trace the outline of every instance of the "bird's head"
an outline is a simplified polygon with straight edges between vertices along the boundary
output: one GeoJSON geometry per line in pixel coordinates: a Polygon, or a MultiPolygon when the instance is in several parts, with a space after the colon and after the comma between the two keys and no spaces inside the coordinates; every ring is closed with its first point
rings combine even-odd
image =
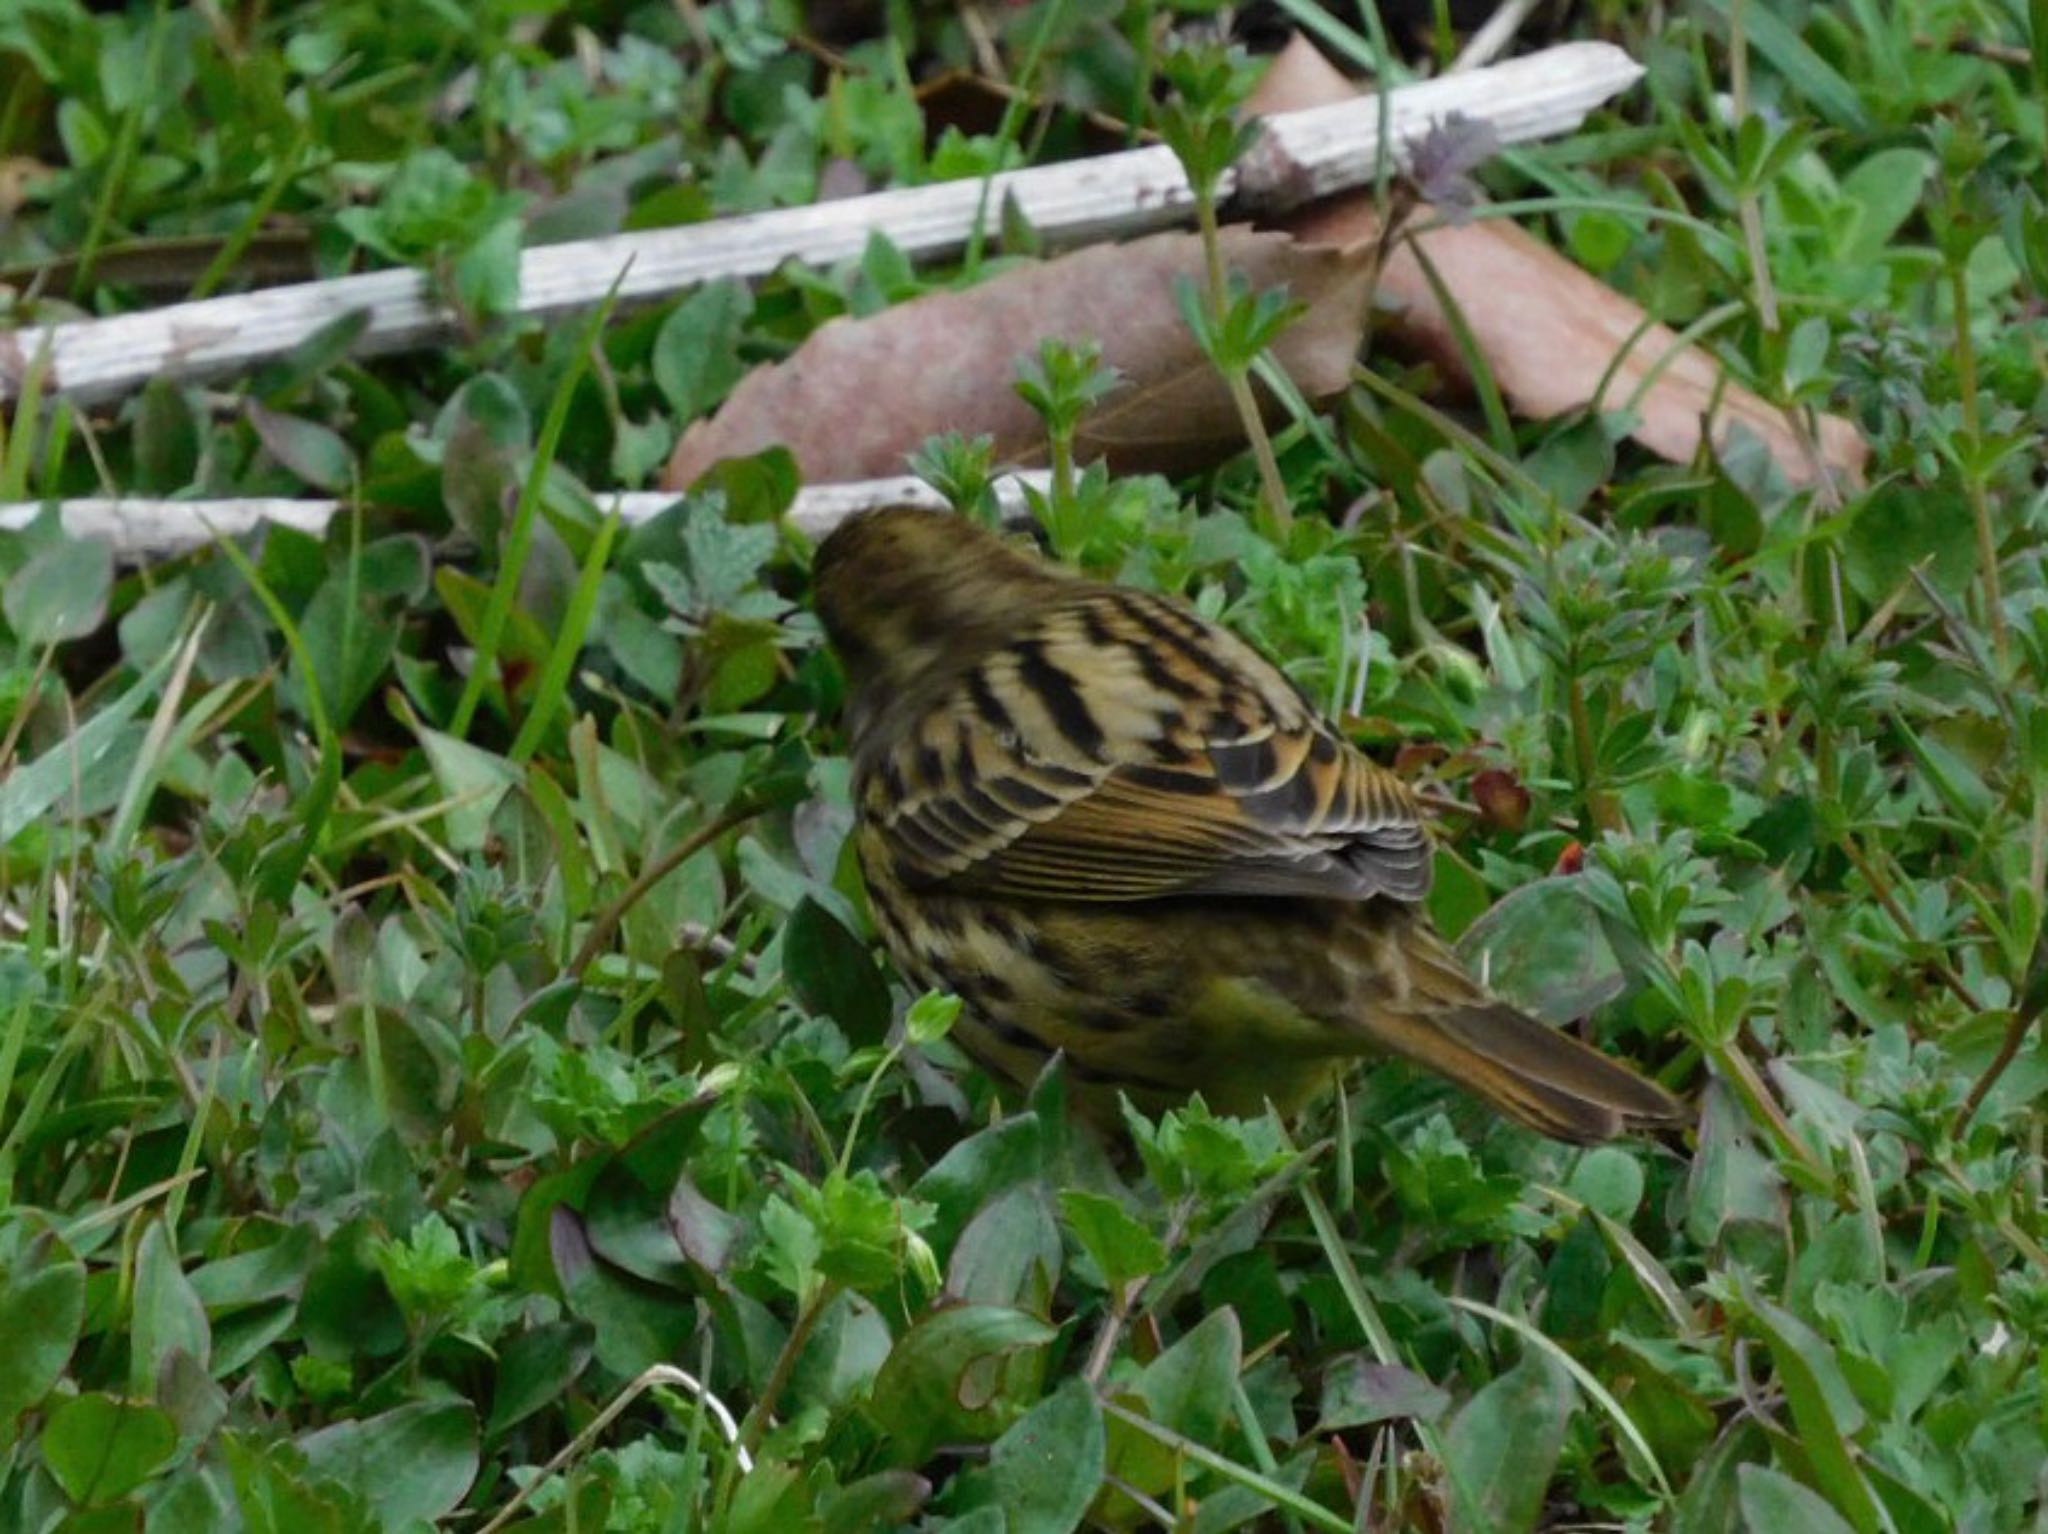
{"type": "Polygon", "coordinates": [[[981,652],[985,646],[1017,633],[1056,587],[1075,578],[971,521],[952,513],[898,505],[858,514],[841,523],[818,547],[812,571],[817,612],[845,668],[856,708],[866,711],[941,666],[981,652]]]}

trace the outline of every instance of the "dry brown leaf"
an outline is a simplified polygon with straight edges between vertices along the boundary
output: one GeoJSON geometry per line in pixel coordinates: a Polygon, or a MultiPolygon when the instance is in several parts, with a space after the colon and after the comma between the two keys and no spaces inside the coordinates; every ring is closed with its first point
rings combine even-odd
{"type": "MultiPolygon", "coordinates": [[[[1194,342],[1174,297],[1177,278],[1201,279],[1203,256],[1199,235],[1172,231],[1125,244],[1094,247],[1008,271],[967,290],[926,295],[862,319],[830,321],[783,362],[751,372],[714,416],[689,428],[667,467],[666,486],[685,487],[719,460],[786,445],[812,483],[902,473],[907,455],[938,431],[992,436],[999,462],[1032,463],[1044,457],[1043,424],[1015,392],[1016,366],[1048,337],[1098,341],[1125,382],[1084,418],[1076,446],[1082,459],[1103,456],[1120,472],[1180,472],[1237,450],[1243,433],[1223,384],[1194,342]]],[[[1347,386],[1360,342],[1369,276],[1367,251],[1305,246],[1289,235],[1234,226],[1223,231],[1225,261],[1260,290],[1283,285],[1310,310],[1274,347],[1277,360],[1305,396],[1319,400],[1347,386]]]]}
{"type": "MultiPolygon", "coordinates": [[[[1807,485],[1819,477],[1814,462],[1782,412],[1725,376],[1711,355],[1695,346],[1681,348],[1668,326],[1648,324],[1642,308],[1505,219],[1435,227],[1398,242],[1380,277],[1376,295],[1393,309],[1388,325],[1396,340],[1424,353],[1454,378],[1467,377],[1463,352],[1414,247],[1419,245],[1456,304],[1511,409],[1539,420],[1583,409],[1599,398],[1604,409],[1632,404],[1639,419],[1634,438],[1668,460],[1688,462],[1698,450],[1703,422],[1711,415],[1717,445],[1738,422],[1758,436],[1791,482],[1807,485]]],[[[1294,110],[1348,98],[1356,88],[1299,34],[1277,57],[1247,107],[1258,114],[1294,110]]],[[[1361,192],[1326,200],[1287,218],[1285,226],[1306,244],[1352,247],[1378,239],[1379,224],[1373,195],[1361,192]]],[[[1861,481],[1869,447],[1853,423],[1832,415],[1816,421],[1816,447],[1828,468],[1852,482],[1861,481]]],[[[1425,203],[1411,214],[1411,228],[1430,220],[1434,211],[1425,203]]]]}

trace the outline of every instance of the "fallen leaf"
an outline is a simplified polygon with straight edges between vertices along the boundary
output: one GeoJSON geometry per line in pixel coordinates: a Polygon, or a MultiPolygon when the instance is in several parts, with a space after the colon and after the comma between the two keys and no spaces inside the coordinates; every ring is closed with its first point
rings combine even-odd
{"type": "MultiPolygon", "coordinates": [[[[907,455],[938,431],[991,436],[999,462],[1027,464],[1043,460],[1044,426],[1014,391],[1017,363],[1049,337],[1099,341],[1123,382],[1081,421],[1076,448],[1083,460],[1103,455],[1118,472],[1182,472],[1236,450],[1243,435],[1223,382],[1191,336],[1174,297],[1178,278],[1200,280],[1204,261],[1199,235],[1175,231],[1012,268],[969,289],[925,295],[863,319],[837,319],[820,328],[787,360],[748,374],[717,413],[688,429],[667,466],[666,486],[686,487],[718,461],[785,445],[811,483],[902,473],[907,455]]],[[[1306,397],[1319,400],[1347,387],[1362,334],[1369,273],[1366,249],[1310,248],[1286,234],[1233,226],[1222,231],[1224,260],[1259,290],[1283,286],[1310,309],[1273,347],[1278,362],[1306,397]]]]}
{"type": "MultiPolygon", "coordinates": [[[[1781,411],[1727,377],[1710,354],[1693,345],[1681,348],[1669,327],[1647,322],[1642,308],[1512,223],[1496,219],[1427,228],[1395,244],[1375,292],[1392,311],[1387,325],[1394,341],[1421,352],[1452,378],[1468,377],[1462,350],[1415,248],[1419,246],[1452,298],[1511,409],[1540,420],[1584,409],[1598,400],[1604,409],[1635,403],[1635,439],[1667,460],[1689,462],[1699,449],[1703,422],[1710,419],[1717,448],[1738,423],[1760,438],[1789,481],[1810,485],[1818,469],[1781,411]],[[1662,371],[1635,400],[1639,387],[1659,367],[1662,371]]],[[[1262,115],[1317,106],[1351,97],[1356,87],[1299,34],[1280,52],[1246,107],[1262,115]]],[[[1285,227],[1307,245],[1351,248],[1378,240],[1379,220],[1371,193],[1349,193],[1318,203],[1284,219],[1285,227]]],[[[1853,422],[1825,414],[1816,421],[1816,447],[1827,467],[1854,483],[1861,480],[1869,448],[1853,422]]],[[[1432,220],[1439,210],[1422,203],[1410,215],[1411,229],[1432,220]]]]}

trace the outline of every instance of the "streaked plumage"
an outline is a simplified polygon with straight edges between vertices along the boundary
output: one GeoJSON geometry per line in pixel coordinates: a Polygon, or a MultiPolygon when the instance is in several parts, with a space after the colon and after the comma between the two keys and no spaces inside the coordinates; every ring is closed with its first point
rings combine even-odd
{"type": "Polygon", "coordinates": [[[1677,1103],[1624,1066],[1486,996],[1464,973],[1417,908],[1432,876],[1429,837],[1407,786],[1347,744],[1282,673],[1244,641],[1176,601],[1088,580],[1040,561],[956,516],[896,507],[847,521],[817,551],[817,608],[848,674],[859,854],[878,926],[895,960],[917,983],[956,991],[968,1004],[957,1038],[982,1062],[1027,1081],[1061,1048],[1077,1081],[1103,1099],[1120,1090],[1151,1111],[1198,1091],[1222,1112],[1298,1107],[1354,1057],[1388,1051],[1421,1062],[1546,1135],[1582,1143],[1681,1118],[1677,1103]]]}

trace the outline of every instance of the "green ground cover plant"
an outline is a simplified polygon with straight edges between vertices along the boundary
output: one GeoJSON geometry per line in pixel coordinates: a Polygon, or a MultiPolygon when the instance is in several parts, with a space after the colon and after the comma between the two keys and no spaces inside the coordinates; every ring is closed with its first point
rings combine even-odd
{"type": "MultiPolygon", "coordinates": [[[[1434,916],[1504,993],[1638,1061],[1700,1107],[1687,1145],[1552,1146],[1400,1066],[1372,1067],[1300,1122],[1222,1120],[1191,1104],[1107,1147],[1068,1122],[1060,1071],[1007,1100],[946,1042],[956,1002],[908,993],[879,960],[851,855],[838,671],[806,606],[809,542],[779,520],[798,484],[786,453],[730,463],[649,523],[622,526],[594,490],[653,487],[680,430],[828,320],[974,279],[1030,242],[1011,227],[953,266],[915,271],[880,237],[861,260],[545,326],[514,314],[521,245],[808,203],[832,183],[909,184],[1079,153],[1106,118],[1157,128],[1192,157],[1240,151],[1216,116],[1243,86],[1203,5],[798,6],[785,0],[0,4],[0,324],[114,313],[271,279],[413,263],[462,313],[452,345],[361,360],[345,323],[258,371],[85,407],[25,382],[0,420],[0,498],[341,496],[324,537],[280,528],[137,569],[43,517],[0,545],[0,1530],[683,1530],[1640,1530],[1927,1534],[2048,1529],[2048,1203],[2044,1203],[2048,646],[2040,441],[2048,392],[2048,14],[2010,0],[1720,0],[1543,8],[1529,29],[1620,42],[1648,77],[1578,134],[1476,168],[1494,202],[1714,353],[1792,421],[1848,414],[1873,447],[1866,481],[1793,489],[1752,438],[1674,466],[1629,443],[1622,410],[1533,424],[1374,348],[1337,406],[1181,481],[1062,464],[1038,510],[1063,558],[1194,602],[1257,641],[1442,806],[1434,916]],[[918,80],[997,62],[1017,91],[988,123],[943,122],[918,80]]],[[[1447,63],[1469,17],[1288,3],[1240,20],[1253,44],[1300,24],[1344,63],[1447,63]]],[[[1182,297],[1204,347],[1243,398],[1287,304],[1219,281],[1182,297]]],[[[1099,380],[1080,346],[1018,360],[1058,442],[1099,380]]],[[[987,464],[957,438],[919,455],[926,476],[983,515],[987,464]]]]}

